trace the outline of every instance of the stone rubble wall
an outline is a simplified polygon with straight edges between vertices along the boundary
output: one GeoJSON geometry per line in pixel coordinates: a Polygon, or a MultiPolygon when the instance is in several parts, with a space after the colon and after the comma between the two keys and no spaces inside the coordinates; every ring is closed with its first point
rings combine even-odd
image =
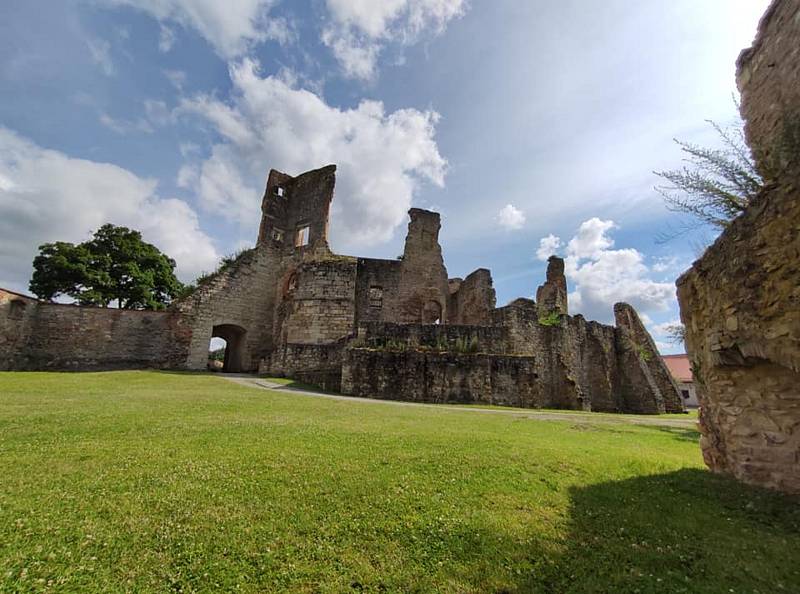
{"type": "Polygon", "coordinates": [[[491,316],[496,304],[496,296],[490,271],[486,269],[477,269],[464,279],[448,279],[449,292],[447,323],[461,325],[487,325],[491,323],[491,316]]]}
{"type": "Polygon", "coordinates": [[[109,308],[87,307],[41,302],[0,290],[0,370],[99,370],[145,368],[169,368],[179,366],[185,357],[188,349],[189,333],[181,326],[179,317],[170,312],[139,311],[109,308]],[[11,309],[13,301],[26,301],[23,317],[18,320],[11,309]]]}
{"type": "Polygon", "coordinates": [[[633,307],[625,303],[617,303],[614,307],[617,349],[624,368],[631,371],[625,375],[621,393],[628,408],[644,407],[650,412],[680,413],[685,411],[685,404],[677,384],[663,361],[653,340],[633,307]],[[653,399],[643,400],[639,396],[645,390],[645,383],[653,399]]]}
{"type": "Polygon", "coordinates": [[[460,346],[472,348],[477,352],[485,352],[498,354],[509,353],[508,347],[509,343],[507,329],[495,326],[399,324],[386,322],[365,322],[359,324],[356,340],[358,344],[371,348],[380,348],[390,344],[403,344],[413,349],[419,347],[434,349],[439,348],[453,350],[460,346]]]}
{"type": "Polygon", "coordinates": [[[734,220],[702,257],[677,281],[682,320],[686,328],[686,343],[698,389],[700,408],[701,446],[706,463],[714,471],[728,473],[746,482],[800,494],[800,173],[800,144],[787,154],[785,130],[790,130],[800,107],[800,0],[775,0],[762,19],[754,46],[740,56],[738,78],[748,136],[760,169],[770,176],[769,184],[743,215],[734,220]]]}
{"type": "Polygon", "coordinates": [[[262,360],[259,370],[259,374],[277,377],[289,377],[308,384],[320,387],[324,390],[339,392],[341,388],[342,367],[344,346],[344,341],[333,344],[286,344],[278,347],[268,360],[262,360]]]}
{"type": "Polygon", "coordinates": [[[563,259],[556,256],[551,256],[548,261],[545,283],[538,287],[536,294],[536,301],[539,306],[539,317],[545,317],[552,314],[568,314],[567,286],[564,271],[565,264],[563,259]]]}
{"type": "Polygon", "coordinates": [[[737,83],[741,96],[740,106],[745,125],[747,141],[753,151],[759,170],[765,178],[772,181],[788,168],[794,168],[791,176],[796,177],[800,171],[800,163],[797,156],[797,147],[800,142],[800,72],[800,7],[796,0],[774,0],[761,19],[757,36],[752,47],[742,52],[737,63],[737,83]]]}
{"type": "Polygon", "coordinates": [[[387,310],[384,319],[402,323],[434,323],[437,313],[442,324],[447,318],[447,304],[449,295],[448,278],[438,238],[441,225],[439,213],[413,208],[409,211],[410,220],[404,250],[397,290],[394,294],[385,295],[384,306],[387,310]]]}
{"type": "Polygon", "coordinates": [[[311,260],[298,266],[296,274],[296,287],[293,292],[290,302],[291,309],[284,322],[285,342],[292,344],[325,344],[335,342],[354,333],[357,266],[356,258],[335,257],[311,260]]]}
{"type": "Polygon", "coordinates": [[[533,357],[487,354],[463,354],[414,351],[395,352],[362,348],[345,349],[342,371],[341,391],[345,394],[370,398],[439,403],[476,403],[531,408],[541,407],[533,357]]]}
{"type": "Polygon", "coordinates": [[[285,266],[276,247],[264,244],[244,254],[233,264],[204,282],[189,296],[174,304],[173,309],[180,314],[182,323],[191,330],[191,339],[188,356],[180,367],[190,369],[201,370],[207,367],[209,346],[215,325],[234,325],[246,330],[242,347],[242,371],[256,371],[259,361],[274,348],[273,335],[273,313],[277,297],[276,279],[281,278],[285,266]]]}

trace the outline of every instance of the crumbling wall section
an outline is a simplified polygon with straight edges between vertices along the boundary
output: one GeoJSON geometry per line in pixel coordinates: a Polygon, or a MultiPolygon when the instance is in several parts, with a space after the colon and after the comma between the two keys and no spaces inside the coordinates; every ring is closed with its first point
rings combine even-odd
{"type": "Polygon", "coordinates": [[[729,473],[743,481],[800,494],[800,281],[800,143],[791,149],[791,131],[800,106],[800,0],[776,0],[762,19],[755,45],[741,55],[737,80],[742,94],[742,113],[747,122],[747,133],[761,172],[768,176],[770,183],[742,216],[733,221],[706,253],[677,281],[678,296],[700,404],[701,445],[705,461],[712,470],[729,473]]]}
{"type": "Polygon", "coordinates": [[[174,303],[172,309],[180,315],[183,324],[191,330],[191,338],[187,358],[179,367],[198,370],[205,369],[207,365],[210,340],[215,326],[225,325],[236,326],[244,330],[241,360],[242,371],[255,371],[260,360],[274,348],[273,332],[273,312],[275,307],[277,279],[281,278],[284,267],[280,254],[280,247],[267,243],[240,255],[237,259],[222,270],[203,281],[191,295],[174,303]]]}
{"type": "Polygon", "coordinates": [[[685,405],[678,386],[665,364],[652,338],[633,307],[626,303],[617,303],[614,307],[615,322],[617,333],[616,341],[621,364],[628,372],[623,379],[621,389],[628,408],[644,408],[643,412],[655,412],[680,413],[685,411],[685,405]],[[641,394],[650,392],[652,398],[642,398],[641,394]]]}
{"type": "Polygon", "coordinates": [[[551,256],[548,261],[545,283],[538,288],[536,294],[536,301],[539,307],[539,313],[540,317],[544,317],[554,314],[560,315],[568,313],[567,288],[566,279],[564,271],[565,264],[563,259],[556,256],[551,256]]]}
{"type": "Polygon", "coordinates": [[[32,322],[37,304],[37,300],[8,290],[0,289],[0,371],[14,369],[15,360],[24,347],[29,336],[32,322]]]}
{"type": "Polygon", "coordinates": [[[389,295],[385,303],[387,310],[385,319],[402,323],[416,323],[431,324],[437,321],[444,322],[447,318],[447,304],[449,293],[447,272],[444,263],[438,237],[441,225],[439,213],[413,208],[409,212],[410,218],[401,267],[397,291],[389,295]]]}
{"type": "Polygon", "coordinates": [[[342,372],[342,390],[345,394],[370,398],[439,403],[476,403],[531,408],[541,407],[533,357],[489,354],[459,354],[412,350],[396,351],[353,348],[345,350],[342,372]]]}
{"type": "Polygon", "coordinates": [[[344,347],[345,343],[342,341],[334,344],[287,344],[279,346],[268,359],[263,360],[259,368],[259,373],[278,377],[290,377],[304,383],[315,386],[326,390],[339,392],[341,388],[342,364],[344,347]]]}
{"type": "Polygon", "coordinates": [[[490,271],[482,268],[474,271],[464,279],[448,279],[449,294],[447,324],[487,325],[491,323],[492,312],[496,305],[496,296],[490,271]]]}
{"type": "Polygon", "coordinates": [[[391,307],[392,295],[396,295],[399,289],[401,261],[364,258],[359,258],[357,266],[356,311],[356,316],[359,321],[383,321],[391,316],[391,307]]]}

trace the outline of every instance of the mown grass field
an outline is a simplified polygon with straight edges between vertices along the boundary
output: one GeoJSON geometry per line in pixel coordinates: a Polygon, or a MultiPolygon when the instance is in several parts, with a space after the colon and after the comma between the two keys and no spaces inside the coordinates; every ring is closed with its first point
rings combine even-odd
{"type": "Polygon", "coordinates": [[[88,374],[0,373],[0,592],[127,592],[660,592],[800,592],[800,502],[714,476],[703,468],[695,431],[680,428],[531,420],[508,415],[339,401],[245,387],[218,377],[151,372],[88,374]]]}

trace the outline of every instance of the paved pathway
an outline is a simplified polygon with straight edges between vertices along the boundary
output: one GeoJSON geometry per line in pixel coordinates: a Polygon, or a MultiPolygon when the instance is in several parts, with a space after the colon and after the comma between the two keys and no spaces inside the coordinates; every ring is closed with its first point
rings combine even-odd
{"type": "Polygon", "coordinates": [[[577,423],[619,423],[692,429],[696,428],[696,418],[687,416],[687,418],[664,418],[657,416],[568,412],[510,409],[498,409],[451,405],[373,399],[333,394],[301,389],[272,382],[266,379],[244,374],[219,374],[223,378],[241,385],[311,397],[318,397],[344,401],[383,405],[422,407],[444,410],[473,413],[513,415],[517,417],[538,420],[570,421],[577,423]]]}

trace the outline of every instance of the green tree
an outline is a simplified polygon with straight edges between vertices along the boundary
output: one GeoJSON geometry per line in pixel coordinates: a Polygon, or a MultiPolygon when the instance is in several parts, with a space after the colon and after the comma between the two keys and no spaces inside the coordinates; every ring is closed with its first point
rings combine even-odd
{"type": "Polygon", "coordinates": [[[41,299],[51,300],[60,295],[67,295],[83,305],[93,305],[106,307],[115,300],[120,308],[131,309],[163,309],[174,298],[182,293],[183,286],[174,275],[175,262],[152,245],[143,241],[139,231],[107,224],[99,228],[90,240],[77,245],[65,242],[50,243],[40,246],[40,252],[33,261],[34,272],[29,289],[41,299]]]}
{"type": "Polygon", "coordinates": [[[653,172],[669,183],[656,187],[669,210],[689,215],[691,219],[680,227],[660,234],[659,241],[665,241],[706,225],[722,230],[736,217],[743,212],[764,186],[764,181],[757,171],[752,154],[745,141],[742,122],[737,126],[723,127],[712,121],[708,121],[721,138],[721,148],[711,149],[675,139],[684,155],[685,164],[681,169],[653,172]]]}

